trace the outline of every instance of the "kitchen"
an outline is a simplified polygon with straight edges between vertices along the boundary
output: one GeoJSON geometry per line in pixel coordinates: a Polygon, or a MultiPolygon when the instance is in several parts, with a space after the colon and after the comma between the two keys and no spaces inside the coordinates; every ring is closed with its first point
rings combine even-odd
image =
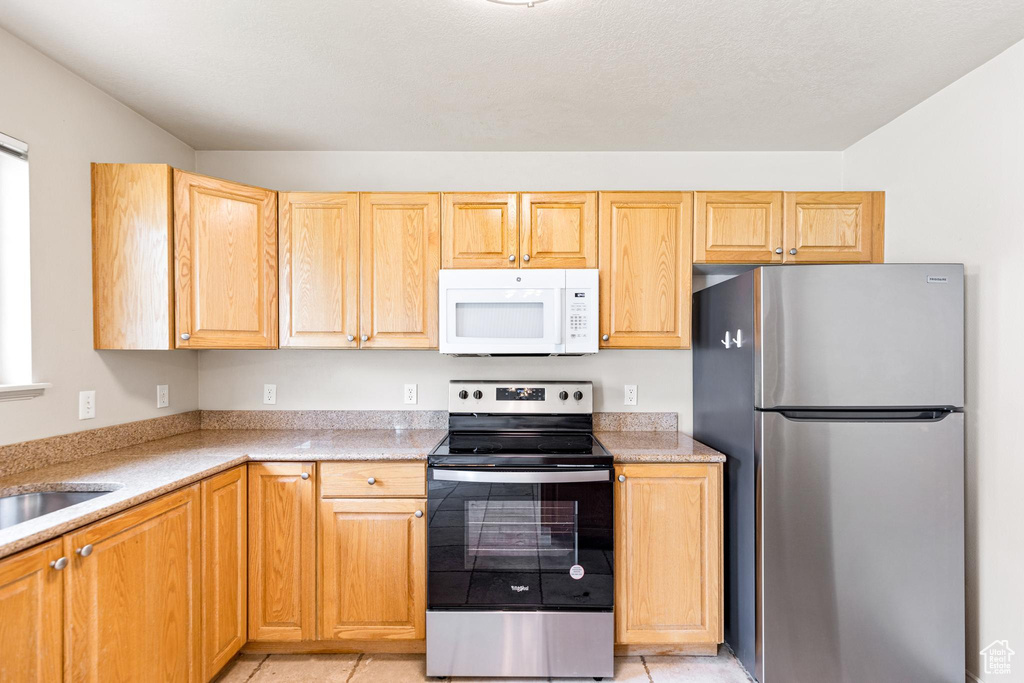
{"type": "MultiPolygon", "coordinates": [[[[428,6],[253,11],[251,24],[232,23],[231,7],[186,6],[171,19],[143,7],[10,3],[0,12],[0,134],[30,177],[31,251],[0,250],[0,286],[31,277],[30,317],[0,298],[0,389],[0,421],[0,496],[68,489],[85,500],[0,530],[0,584],[21,590],[11,571],[42,560],[34,616],[4,619],[4,643],[34,642],[38,660],[18,652],[12,680],[249,678],[418,680],[425,676],[601,676],[624,680],[803,680],[774,662],[805,663],[798,650],[737,634],[737,605],[759,610],[754,580],[737,589],[736,468],[745,455],[718,442],[706,418],[739,382],[724,367],[706,382],[703,348],[746,358],[762,330],[731,323],[702,338],[701,293],[763,273],[858,272],[902,263],[963,265],[964,364],[936,354],[933,330],[917,327],[926,377],[961,366],[960,395],[912,401],[964,419],[960,469],[941,476],[943,496],[961,495],[959,522],[905,509],[904,520],[942,538],[935,548],[960,554],[959,588],[934,589],[935,604],[953,604],[952,637],[922,628],[919,599],[894,565],[889,606],[859,592],[835,612],[773,611],[806,626],[824,618],[816,653],[887,642],[878,666],[934,665],[891,678],[1015,680],[1011,650],[1021,639],[1014,567],[1019,556],[1018,467],[1007,432],[1017,375],[1010,256],[1023,253],[1013,198],[1021,149],[1015,133],[1022,16],[1000,3],[956,3],[957,31],[941,12],[888,6],[885,24],[861,47],[842,42],[872,22],[849,9],[740,29],[773,41],[822,24],[846,51],[815,67],[836,77],[828,117],[817,93],[794,89],[792,109],[749,79],[741,91],[767,118],[727,116],[712,98],[691,122],[687,94],[663,92],[673,126],[659,128],[653,86],[600,107],[573,107],[571,125],[553,108],[533,122],[482,105],[517,61],[460,67],[458,83],[437,75],[453,57],[505,35],[526,35],[553,50],[549,64],[570,91],[593,105],[595,74],[555,59],[581,47],[556,38],[573,27],[601,33],[610,17],[646,31],[652,45],[667,45],[671,31],[721,27],[722,17],[657,4],[634,16],[610,5],[549,0],[528,8],[467,0],[428,6]],[[510,659],[490,649],[514,636],[437,622],[455,613],[452,595],[478,598],[476,567],[502,561],[501,548],[468,543],[501,511],[534,514],[528,534],[503,531],[507,555],[575,555],[549,586],[517,580],[497,613],[526,618],[509,600],[541,600],[533,613],[597,617],[551,634],[597,633],[574,644],[537,638],[538,626],[515,630],[525,647],[510,659]],[[306,61],[343,78],[400,74],[380,87],[273,98],[242,76],[247,66],[283,93],[309,85],[306,61]],[[849,54],[891,54],[912,24],[919,30],[892,80],[861,64],[865,99],[839,96],[849,54]],[[493,469],[556,469],[540,474],[611,475],[606,482],[472,482],[442,478],[513,455],[493,469]],[[513,350],[459,339],[462,327],[488,326],[514,347],[561,319],[564,346],[513,350]],[[173,567],[175,591],[143,572],[103,579],[103,557],[173,567]],[[361,31],[387,25],[373,63],[352,61],[361,31]],[[167,540],[119,542],[125,522],[145,520],[167,540]],[[164,623],[188,623],[162,644],[131,624],[164,623]],[[442,83],[465,96],[452,114],[428,91],[442,83]],[[486,296],[496,291],[534,297],[511,313],[486,296]],[[537,431],[565,438],[554,454],[519,437],[537,431]],[[594,609],[562,610],[557,600],[589,591],[594,609]],[[310,48],[333,30],[349,37],[326,54],[310,48]],[[457,494],[478,487],[509,487],[494,500],[457,494]],[[311,41],[262,40],[285,25],[311,41]],[[439,36],[407,44],[410,26],[433,27],[439,36]],[[988,645],[999,642],[1009,667],[999,676],[988,645]],[[123,594],[153,605],[145,615],[114,598],[123,594]],[[869,639],[853,618],[888,625],[869,639]],[[192,54],[231,67],[200,72],[192,54]],[[443,582],[469,581],[466,592],[436,592],[443,582]],[[464,47],[446,42],[455,25],[467,30],[464,47]],[[596,273],[597,284],[569,282],[579,271],[596,273]],[[214,34],[250,39],[214,47],[214,34]],[[577,524],[570,547],[557,529],[577,524]],[[607,113],[628,110],[628,127],[607,113]],[[571,333],[593,347],[571,349],[571,333]],[[465,433],[490,437],[459,445],[465,433]]],[[[637,66],[637,47],[618,37],[612,54],[593,58],[622,77],[712,67],[682,54],[637,66]]],[[[831,296],[835,310],[791,304],[784,311],[818,310],[832,332],[858,315],[855,300],[831,296]]],[[[851,360],[877,384],[903,362],[860,348],[851,360]]],[[[817,671],[816,680],[864,680],[839,653],[817,671]]],[[[900,500],[937,500],[923,478],[910,489],[884,464],[900,500]]],[[[924,272],[925,292],[957,290],[958,272],[924,272]]],[[[893,553],[881,542],[853,566],[869,572],[893,553]]],[[[539,102],[553,100],[549,81],[519,85],[539,102]]],[[[849,559],[834,515],[825,546],[849,559]]],[[[847,294],[885,280],[872,271],[847,294]]],[[[826,354],[825,369],[846,368],[846,358],[826,354]]],[[[805,576],[806,596],[831,588],[805,576]]],[[[772,9],[733,9],[751,22],[772,9]]],[[[905,305],[882,294],[872,299],[880,309],[905,305]]],[[[796,86],[792,65],[770,75],[796,86]]],[[[4,174],[2,202],[19,199],[4,174]]],[[[935,565],[926,552],[901,559],[935,565]]]]}

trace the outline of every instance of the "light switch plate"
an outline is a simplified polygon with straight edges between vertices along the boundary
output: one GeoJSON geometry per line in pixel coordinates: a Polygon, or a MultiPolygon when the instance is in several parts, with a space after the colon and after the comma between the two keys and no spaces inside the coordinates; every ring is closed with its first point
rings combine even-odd
{"type": "Polygon", "coordinates": [[[79,420],[94,419],[96,414],[95,397],[95,390],[89,390],[87,391],[80,391],[79,398],[79,420]]]}
{"type": "Polygon", "coordinates": [[[157,385],[157,408],[166,408],[169,404],[169,390],[168,385],[157,385]]]}
{"type": "Polygon", "coordinates": [[[405,384],[404,389],[404,404],[417,404],[417,384],[405,384]]]}
{"type": "Polygon", "coordinates": [[[624,385],[624,405],[637,405],[637,385],[624,385]]]}
{"type": "Polygon", "coordinates": [[[276,404],[276,384],[265,384],[263,392],[263,404],[273,405],[276,404]]]}

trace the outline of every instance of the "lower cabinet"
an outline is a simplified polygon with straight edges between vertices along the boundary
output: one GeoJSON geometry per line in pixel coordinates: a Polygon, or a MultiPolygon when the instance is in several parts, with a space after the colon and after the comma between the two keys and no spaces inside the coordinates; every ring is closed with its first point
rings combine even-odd
{"type": "Polygon", "coordinates": [[[248,472],[249,502],[249,568],[248,585],[249,641],[302,641],[315,639],[316,582],[315,569],[315,514],[314,501],[315,467],[314,463],[289,462],[285,463],[250,463],[248,472]]]}
{"type": "Polygon", "coordinates": [[[201,671],[199,662],[200,580],[200,486],[196,484],[113,516],[64,537],[64,554],[70,561],[65,573],[65,681],[200,681],[201,671]]]}
{"type": "Polygon", "coordinates": [[[677,646],[684,652],[688,647],[695,652],[716,647],[723,639],[722,540],[722,464],[625,464],[616,466],[615,532],[616,642],[623,645],[677,646]]]}
{"type": "Polygon", "coordinates": [[[247,518],[248,514],[246,467],[243,465],[206,479],[201,484],[202,528],[202,590],[202,671],[204,680],[209,680],[234,656],[247,641],[247,518]]]}
{"type": "Polygon", "coordinates": [[[61,540],[57,539],[0,561],[0,660],[0,681],[36,682],[43,683],[60,680],[62,675],[63,617],[63,569],[67,561],[63,557],[61,540]]]}
{"type": "Polygon", "coordinates": [[[426,543],[426,499],[325,499],[320,501],[319,549],[320,553],[320,638],[328,640],[403,639],[421,639],[425,637],[426,543]]]}

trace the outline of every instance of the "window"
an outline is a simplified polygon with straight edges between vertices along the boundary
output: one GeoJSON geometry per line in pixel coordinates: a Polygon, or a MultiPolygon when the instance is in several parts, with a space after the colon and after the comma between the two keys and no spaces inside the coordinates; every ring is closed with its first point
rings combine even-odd
{"type": "Polygon", "coordinates": [[[49,384],[32,384],[30,282],[28,145],[0,133],[0,400],[31,398],[41,393],[49,384]]]}

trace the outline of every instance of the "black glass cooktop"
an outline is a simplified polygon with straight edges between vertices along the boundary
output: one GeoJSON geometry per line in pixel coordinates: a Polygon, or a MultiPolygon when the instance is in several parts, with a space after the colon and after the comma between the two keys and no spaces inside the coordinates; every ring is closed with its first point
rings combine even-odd
{"type": "Polygon", "coordinates": [[[525,461],[529,459],[564,459],[574,464],[605,464],[611,460],[611,455],[591,433],[542,432],[468,432],[460,431],[450,433],[430,454],[430,459],[435,462],[442,460],[451,464],[465,464],[470,463],[491,464],[507,458],[512,462],[525,461]]]}

